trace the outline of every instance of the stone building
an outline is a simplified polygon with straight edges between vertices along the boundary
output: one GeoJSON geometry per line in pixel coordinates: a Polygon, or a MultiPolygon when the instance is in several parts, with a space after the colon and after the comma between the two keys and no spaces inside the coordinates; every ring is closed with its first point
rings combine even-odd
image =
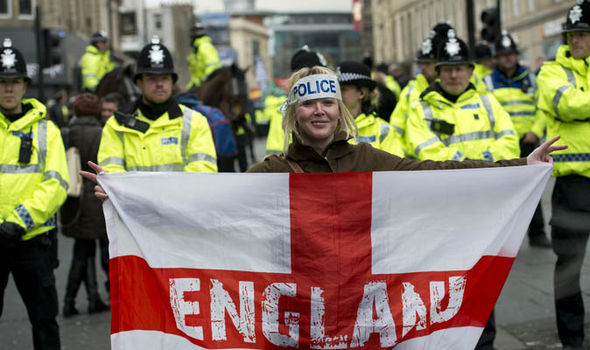
{"type": "MultiPolygon", "coordinates": [[[[431,28],[438,22],[448,22],[455,27],[459,36],[467,42],[466,0],[367,0],[363,2],[370,2],[370,11],[364,11],[364,16],[369,16],[372,24],[372,48],[376,61],[392,62],[410,64],[422,40],[428,35],[431,28]]],[[[521,51],[521,60],[532,68],[536,68],[538,58],[549,59],[555,54],[556,48],[561,42],[561,23],[565,21],[567,9],[575,4],[575,0],[502,0],[501,11],[503,28],[511,32],[518,40],[521,51]]],[[[473,0],[477,42],[479,39],[479,34],[483,25],[479,19],[482,11],[496,6],[497,0],[473,0]]]]}

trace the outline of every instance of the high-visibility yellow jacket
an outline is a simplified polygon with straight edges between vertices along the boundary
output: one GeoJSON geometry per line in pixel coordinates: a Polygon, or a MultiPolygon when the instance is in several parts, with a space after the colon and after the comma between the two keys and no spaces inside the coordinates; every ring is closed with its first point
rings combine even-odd
{"type": "Polygon", "coordinates": [[[536,76],[520,65],[514,78],[506,78],[497,68],[490,74],[485,76],[483,80],[488,90],[493,94],[510,116],[519,139],[523,137],[525,133],[532,132],[539,138],[543,137],[546,121],[543,112],[537,112],[535,96],[537,88],[536,80],[536,76]]]}
{"type": "Polygon", "coordinates": [[[265,98],[265,107],[264,112],[265,116],[269,121],[269,128],[266,146],[266,153],[267,155],[283,153],[284,143],[284,131],[282,125],[282,114],[280,110],[280,105],[286,100],[286,96],[276,96],[270,95],[265,98]]]}
{"type": "Polygon", "coordinates": [[[110,118],[104,127],[97,159],[100,165],[108,172],[137,171],[174,171],[197,172],[216,172],[217,168],[215,147],[207,120],[203,115],[184,106],[175,104],[154,121],[143,116],[139,108],[132,109],[131,113],[136,112],[138,116],[125,120],[117,116],[110,118]],[[144,132],[139,130],[142,125],[150,127],[144,132]]]}
{"type": "Polygon", "coordinates": [[[189,68],[191,75],[191,79],[186,88],[188,90],[194,86],[200,86],[212,72],[222,67],[219,58],[217,50],[212,43],[210,36],[203,36],[195,39],[193,42],[193,50],[187,57],[189,68]]]}
{"type": "Polygon", "coordinates": [[[54,215],[65,200],[69,179],[64,147],[60,131],[53,122],[46,120],[46,107],[36,99],[26,99],[22,101],[25,112],[22,117],[12,123],[0,112],[0,143],[2,147],[0,154],[0,223],[6,221],[16,223],[25,229],[26,233],[22,239],[27,240],[48,231],[56,226],[54,215]],[[32,139],[31,155],[29,163],[19,162],[19,152],[21,148],[22,140],[28,138],[32,139]]]}
{"type": "Polygon", "coordinates": [[[411,150],[407,145],[405,141],[405,133],[408,111],[412,103],[420,99],[420,94],[428,88],[429,84],[424,75],[418,74],[415,79],[411,80],[401,92],[400,97],[389,121],[396,131],[400,139],[400,142],[407,156],[413,157],[411,150]]]}
{"type": "Polygon", "coordinates": [[[80,62],[82,78],[82,86],[83,90],[94,91],[104,75],[113,70],[115,64],[111,61],[110,52],[108,51],[102,51],[93,45],[86,46],[86,51],[81,58],[80,62]]]}
{"type": "Polygon", "coordinates": [[[472,76],[470,80],[470,81],[474,86],[477,91],[487,91],[487,87],[483,80],[483,79],[486,75],[490,74],[492,70],[490,69],[486,66],[481,64],[475,63],[475,65],[472,76]]]}
{"type": "Polygon", "coordinates": [[[445,160],[454,160],[475,159],[493,161],[516,158],[520,156],[519,142],[509,116],[490,92],[478,92],[472,86],[460,96],[454,104],[442,95],[440,85],[436,83],[423,94],[422,100],[415,102],[410,110],[407,124],[406,135],[408,145],[412,148],[418,159],[445,160]]]}
{"type": "Polygon", "coordinates": [[[400,85],[394,77],[390,75],[386,75],[385,80],[385,84],[388,89],[394,93],[397,100],[399,100],[401,91],[401,87],[400,85]]]}
{"type": "Polygon", "coordinates": [[[556,143],[569,145],[568,149],[552,153],[554,161],[554,176],[561,176],[573,174],[590,177],[590,70],[588,66],[590,62],[590,56],[584,59],[571,58],[568,45],[563,45],[558,49],[555,61],[545,63],[542,67],[537,78],[538,88],[538,98],[537,107],[543,111],[547,118],[547,137],[550,138],[561,134],[561,139],[556,143]]]}
{"type": "Polygon", "coordinates": [[[370,114],[362,113],[354,118],[358,128],[359,135],[355,142],[354,138],[348,141],[352,143],[362,142],[369,143],[375,148],[403,157],[404,153],[399,137],[396,137],[396,133],[395,129],[382,119],[376,116],[374,113],[370,114]]]}

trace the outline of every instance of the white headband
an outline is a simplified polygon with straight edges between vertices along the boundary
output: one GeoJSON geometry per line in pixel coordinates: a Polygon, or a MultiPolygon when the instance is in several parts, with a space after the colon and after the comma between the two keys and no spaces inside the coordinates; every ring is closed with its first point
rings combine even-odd
{"type": "Polygon", "coordinates": [[[285,101],[280,108],[284,116],[289,105],[299,102],[313,99],[326,98],[335,98],[342,101],[339,83],[336,75],[330,74],[314,74],[300,79],[294,84],[285,101]]]}

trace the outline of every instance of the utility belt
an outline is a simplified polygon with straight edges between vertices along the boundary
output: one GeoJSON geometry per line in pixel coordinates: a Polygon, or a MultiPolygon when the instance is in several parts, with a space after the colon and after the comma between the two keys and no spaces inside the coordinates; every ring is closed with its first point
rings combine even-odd
{"type": "Polygon", "coordinates": [[[44,248],[48,247],[52,245],[52,240],[49,234],[52,231],[48,231],[27,240],[21,240],[18,245],[25,246],[36,246],[44,248]]]}

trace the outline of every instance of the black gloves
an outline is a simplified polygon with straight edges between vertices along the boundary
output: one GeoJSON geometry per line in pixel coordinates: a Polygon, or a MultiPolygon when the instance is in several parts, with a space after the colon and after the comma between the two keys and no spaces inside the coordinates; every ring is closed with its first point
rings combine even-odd
{"type": "Polygon", "coordinates": [[[26,232],[21,226],[17,224],[12,222],[4,221],[0,226],[0,244],[4,245],[7,244],[12,244],[18,242],[20,239],[26,232]]]}

